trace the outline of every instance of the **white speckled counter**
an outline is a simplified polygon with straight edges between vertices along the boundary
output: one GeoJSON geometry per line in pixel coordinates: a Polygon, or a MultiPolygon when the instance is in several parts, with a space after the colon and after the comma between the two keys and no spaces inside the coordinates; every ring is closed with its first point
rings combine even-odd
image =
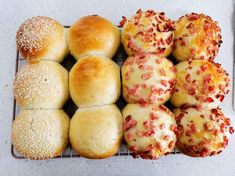
{"type": "MultiPolygon", "coordinates": [[[[58,176],[63,175],[118,175],[127,176],[137,175],[144,176],[150,175],[173,176],[184,175],[197,176],[195,175],[231,176],[235,175],[235,134],[230,140],[229,146],[221,155],[204,159],[198,158],[191,158],[181,154],[164,157],[156,161],[147,161],[139,159],[133,159],[130,157],[114,157],[103,160],[90,160],[82,158],[68,159],[56,159],[45,161],[15,160],[10,153],[10,137],[12,114],[12,83],[14,78],[15,58],[15,33],[18,27],[23,21],[31,16],[40,15],[50,16],[65,25],[69,25],[82,16],[90,14],[98,14],[107,18],[117,25],[120,20],[122,15],[129,17],[139,8],[146,9],[153,9],[166,12],[169,17],[175,20],[186,13],[193,12],[201,12],[209,15],[214,19],[218,21],[222,29],[223,43],[216,61],[220,62],[231,75],[233,74],[232,68],[234,55],[233,51],[234,47],[235,8],[235,1],[229,0],[224,1],[218,0],[196,1],[198,0],[182,0],[178,1],[168,0],[163,1],[149,0],[142,1],[136,0],[129,1],[125,0],[101,1],[95,0],[91,1],[69,0],[51,0],[39,1],[27,0],[23,1],[9,0],[0,0],[0,37],[1,41],[0,48],[0,142],[0,176],[15,176],[20,175],[24,176],[41,175],[54,175],[58,176]]],[[[232,91],[221,106],[225,114],[231,118],[234,126],[235,124],[235,113],[232,109],[232,91]]]]}

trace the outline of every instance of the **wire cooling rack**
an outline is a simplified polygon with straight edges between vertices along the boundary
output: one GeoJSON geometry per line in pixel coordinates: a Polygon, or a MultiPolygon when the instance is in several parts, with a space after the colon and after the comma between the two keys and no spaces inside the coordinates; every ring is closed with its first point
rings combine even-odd
{"type": "MultiPolygon", "coordinates": [[[[113,58],[113,61],[117,63],[120,67],[122,64],[127,56],[122,46],[120,46],[117,52],[113,58]]],[[[63,108],[64,110],[69,116],[71,118],[77,109],[77,106],[73,103],[74,102],[70,99],[65,105],[63,108]]],[[[64,153],[59,156],[54,158],[76,158],[80,157],[72,148],[70,144],[69,146],[64,153]]],[[[25,61],[19,53],[19,51],[16,51],[16,56],[15,75],[21,67],[26,63],[25,61]]],[[[61,63],[68,71],[69,71],[76,62],[74,58],[70,55],[61,63]]],[[[131,154],[126,145],[123,143],[115,156],[130,156],[131,154]]],[[[11,153],[14,158],[19,159],[27,159],[21,155],[17,152],[12,144],[11,145],[11,153]]],[[[14,121],[16,117],[19,112],[19,107],[16,103],[15,99],[14,98],[13,105],[13,116],[12,121],[14,121]]],[[[117,102],[117,106],[121,109],[126,105],[126,103],[122,96],[117,102]]],[[[175,154],[180,153],[177,149],[173,149],[172,154],[175,154]]],[[[67,28],[70,26],[64,26],[67,28]]]]}

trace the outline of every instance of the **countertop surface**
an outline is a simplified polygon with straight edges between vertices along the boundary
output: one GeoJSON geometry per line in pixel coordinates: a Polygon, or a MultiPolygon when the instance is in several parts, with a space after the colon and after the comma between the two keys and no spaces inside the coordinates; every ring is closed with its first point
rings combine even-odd
{"type": "MultiPolygon", "coordinates": [[[[1,41],[0,48],[0,176],[13,176],[54,175],[58,176],[63,175],[100,175],[145,176],[149,175],[174,176],[184,175],[197,176],[209,175],[218,176],[235,176],[235,134],[231,137],[229,145],[221,155],[207,158],[193,158],[180,154],[163,157],[155,161],[149,161],[138,159],[133,159],[130,157],[114,157],[102,160],[90,160],[82,158],[68,159],[55,159],[44,161],[17,160],[12,157],[10,151],[10,137],[12,121],[12,104],[13,100],[12,96],[12,84],[14,79],[15,61],[16,48],[15,43],[15,33],[20,24],[26,19],[32,16],[41,15],[48,16],[57,20],[65,25],[71,25],[80,17],[90,14],[97,14],[111,20],[114,24],[118,24],[122,16],[130,17],[140,8],[145,9],[153,9],[157,11],[164,11],[168,16],[174,20],[187,13],[194,12],[201,12],[209,15],[214,19],[218,21],[222,29],[223,43],[216,61],[221,62],[223,66],[229,73],[232,80],[233,73],[232,69],[234,53],[234,31],[235,19],[234,15],[235,1],[229,0],[224,1],[216,0],[199,1],[195,0],[190,1],[186,0],[175,1],[171,0],[140,0],[115,0],[111,1],[99,0],[91,0],[87,1],[75,0],[51,0],[39,1],[27,0],[23,1],[11,0],[0,0],[0,37],[1,41]]],[[[235,123],[235,113],[232,108],[232,90],[221,106],[225,114],[232,119],[233,126],[235,123]]]]}

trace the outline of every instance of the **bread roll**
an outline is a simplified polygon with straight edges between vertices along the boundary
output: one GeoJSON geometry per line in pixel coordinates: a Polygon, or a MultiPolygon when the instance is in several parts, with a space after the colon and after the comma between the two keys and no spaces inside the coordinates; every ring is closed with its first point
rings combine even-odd
{"type": "Polygon", "coordinates": [[[213,60],[217,54],[221,43],[222,43],[221,36],[221,30],[217,22],[212,20],[211,17],[201,14],[192,13],[181,17],[178,21],[175,22],[175,34],[173,54],[175,58],[179,61],[184,61],[188,59],[198,59],[213,60]]]}
{"type": "Polygon", "coordinates": [[[190,108],[182,109],[177,109],[174,111],[178,127],[177,138],[177,147],[184,153],[190,156],[197,157],[204,157],[219,154],[227,146],[228,142],[229,133],[233,133],[234,132],[233,128],[230,123],[230,119],[225,117],[220,109],[206,109],[208,108],[198,109],[194,108],[190,108]]]}
{"type": "Polygon", "coordinates": [[[69,125],[70,119],[63,110],[22,110],[16,118],[13,123],[12,132],[12,143],[17,151],[25,157],[31,159],[47,159],[55,157],[61,155],[66,148],[69,142],[69,125]]]}
{"type": "Polygon", "coordinates": [[[87,16],[80,19],[76,22],[76,23],[72,25],[68,31],[67,38],[68,45],[71,53],[76,60],[87,55],[98,55],[105,56],[111,58],[113,57],[117,50],[119,46],[120,42],[120,35],[118,30],[116,26],[114,26],[111,22],[104,18],[99,16],[87,16]]]}
{"type": "Polygon", "coordinates": [[[126,141],[129,149],[132,153],[133,157],[141,157],[144,159],[156,159],[170,152],[174,149],[176,138],[175,132],[176,130],[176,124],[175,120],[174,115],[169,109],[162,105],[150,105],[142,106],[138,104],[128,104],[123,110],[123,115],[124,121],[123,125],[124,135],[126,141]]]}
{"type": "Polygon", "coordinates": [[[188,61],[181,62],[176,65],[177,72],[176,74],[177,78],[177,82],[175,87],[175,91],[172,96],[170,100],[173,106],[178,107],[186,106],[191,105],[196,105],[201,107],[216,108],[223,100],[225,96],[229,91],[229,78],[227,72],[222,68],[220,64],[213,63],[206,60],[195,60],[186,62],[188,61]]]}
{"type": "Polygon", "coordinates": [[[139,103],[143,104],[148,103],[153,104],[162,104],[166,102],[170,98],[171,94],[176,82],[176,76],[175,72],[176,72],[175,68],[171,62],[165,58],[160,58],[155,55],[151,54],[147,54],[145,55],[141,55],[128,57],[125,61],[122,67],[122,77],[123,95],[125,99],[128,103],[139,103]]]}
{"type": "Polygon", "coordinates": [[[41,60],[50,60],[58,62],[62,62],[63,59],[67,56],[68,52],[68,48],[66,43],[65,34],[65,28],[58,22],[54,20],[47,17],[41,16],[37,16],[29,19],[24,22],[19,28],[16,35],[16,40],[17,48],[24,59],[30,62],[37,62],[41,60]]]}
{"type": "Polygon", "coordinates": [[[15,79],[13,88],[16,101],[22,109],[61,109],[69,97],[68,82],[68,71],[64,68],[58,63],[51,61],[42,61],[39,63],[29,63],[23,66],[17,74],[15,79]]]}
{"type": "Polygon", "coordinates": [[[122,116],[118,108],[114,105],[107,105],[103,106],[100,106],[88,108],[79,108],[72,118],[70,125],[70,141],[74,150],[80,155],[87,158],[98,159],[106,158],[112,156],[117,153],[120,146],[123,132],[122,129],[122,116]]]}
{"type": "Polygon", "coordinates": [[[71,96],[75,104],[80,107],[99,105],[111,104],[116,102],[120,95],[120,91],[121,87],[120,82],[120,69],[118,65],[108,58],[100,56],[87,56],[82,58],[74,65],[69,74],[69,87],[71,96]]]}
{"type": "Polygon", "coordinates": [[[155,54],[160,57],[167,57],[171,53],[173,46],[174,31],[173,22],[165,16],[163,12],[160,13],[150,10],[143,12],[140,8],[135,15],[125,22],[123,27],[121,39],[123,45],[125,50],[128,55],[134,55],[146,53],[150,53],[155,54]]]}

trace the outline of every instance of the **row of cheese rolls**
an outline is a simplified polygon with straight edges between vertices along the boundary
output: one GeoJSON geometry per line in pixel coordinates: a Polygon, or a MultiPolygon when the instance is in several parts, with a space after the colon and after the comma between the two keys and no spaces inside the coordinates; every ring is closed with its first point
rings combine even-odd
{"type": "MultiPolygon", "coordinates": [[[[137,156],[150,159],[157,158],[165,153],[169,152],[162,141],[163,137],[158,135],[157,131],[165,132],[157,127],[150,115],[154,112],[152,106],[156,106],[164,103],[170,99],[171,104],[176,108],[174,112],[179,131],[172,130],[176,133],[178,139],[176,144],[179,149],[187,155],[203,157],[220,153],[227,146],[229,134],[233,133],[233,128],[231,127],[230,120],[224,116],[218,106],[229,92],[229,78],[227,73],[220,65],[213,62],[218,52],[221,42],[221,30],[217,23],[208,16],[201,14],[192,13],[184,16],[175,22],[167,18],[164,13],[160,13],[150,10],[146,11],[138,10],[135,15],[128,20],[124,16],[120,24],[123,28],[121,40],[125,50],[129,56],[124,63],[122,67],[122,75],[123,95],[128,104],[124,111],[123,117],[128,128],[125,128],[124,135],[130,150],[137,156]],[[171,53],[177,61],[182,61],[174,67],[172,63],[164,57],[168,57],[171,53]],[[164,146],[160,154],[158,149],[160,144],[164,146]],[[141,114],[141,120],[146,119],[139,122],[139,114],[141,114]],[[134,110],[129,109],[134,106],[134,110]]],[[[162,112],[157,119],[164,119],[167,125],[169,124],[162,112]]],[[[168,138],[173,139],[174,132],[168,138]]]]}
{"type": "Polygon", "coordinates": [[[97,16],[90,16],[84,17],[79,20],[66,31],[63,26],[54,20],[46,17],[38,16],[25,21],[18,30],[16,38],[17,47],[23,57],[27,62],[25,66],[17,73],[14,83],[14,92],[15,98],[21,109],[20,113],[16,118],[13,124],[12,137],[12,142],[16,149],[24,156],[31,159],[48,159],[62,154],[68,145],[69,137],[72,146],[78,154],[88,158],[104,158],[114,155],[118,150],[121,143],[122,135],[122,115],[116,105],[113,105],[120,96],[121,83],[120,78],[120,67],[110,59],[115,53],[120,43],[120,38],[118,29],[114,25],[104,18],[97,16]],[[69,93],[74,102],[79,108],[72,118],[71,123],[68,117],[62,109],[69,97],[69,93]],[[70,73],[57,62],[62,62],[68,53],[68,47],[70,52],[77,61],[70,73]]]}

